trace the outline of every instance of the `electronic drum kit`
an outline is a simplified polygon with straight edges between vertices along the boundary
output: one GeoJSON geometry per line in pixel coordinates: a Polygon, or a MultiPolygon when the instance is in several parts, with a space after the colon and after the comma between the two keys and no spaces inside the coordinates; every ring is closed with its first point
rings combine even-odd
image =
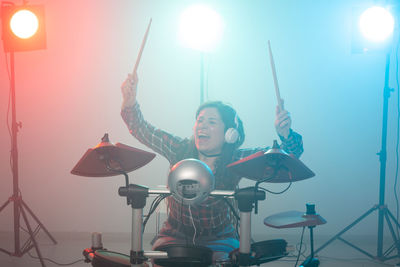
{"type": "MultiPolygon", "coordinates": [[[[274,183],[290,183],[310,178],[316,175],[297,158],[280,149],[276,141],[271,149],[265,152],[261,151],[226,166],[233,172],[243,177],[256,182],[255,186],[239,189],[235,191],[214,190],[214,177],[208,166],[199,160],[191,159],[186,159],[179,162],[171,169],[168,179],[169,189],[150,189],[144,186],[129,183],[128,173],[138,169],[146,165],[154,158],[156,154],[118,143],[112,144],[109,139],[106,133],[100,143],[95,147],[86,152],[72,170],[72,174],[89,177],[105,177],[119,175],[125,175],[125,186],[120,187],[118,191],[119,195],[127,198],[127,204],[132,207],[132,226],[130,255],[109,251],[103,248],[100,234],[92,233],[92,247],[84,250],[85,261],[96,267],[148,266],[145,263],[151,260],[159,266],[248,266],[257,265],[279,259],[287,255],[287,242],[282,239],[270,240],[251,243],[251,215],[253,207],[257,207],[257,202],[265,199],[265,191],[258,189],[258,185],[263,182],[274,183]],[[179,245],[169,245],[157,251],[143,251],[143,209],[146,204],[146,200],[149,195],[169,195],[186,204],[195,204],[209,196],[217,196],[229,198],[233,198],[237,201],[240,213],[240,248],[230,253],[229,261],[221,263],[212,263],[212,252],[209,248],[192,245],[183,246],[179,245]]],[[[310,228],[311,254],[301,266],[309,267],[319,265],[319,261],[313,256],[313,239],[312,228],[326,222],[320,215],[316,214],[314,205],[307,205],[307,213],[296,211],[284,212],[270,216],[264,219],[264,224],[269,227],[280,228],[306,227],[310,228]]]]}

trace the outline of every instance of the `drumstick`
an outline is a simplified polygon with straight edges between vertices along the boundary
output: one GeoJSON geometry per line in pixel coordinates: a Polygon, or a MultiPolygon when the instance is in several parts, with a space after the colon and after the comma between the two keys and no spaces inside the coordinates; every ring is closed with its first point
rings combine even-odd
{"type": "Polygon", "coordinates": [[[275,89],[278,105],[281,111],[282,109],[283,111],[283,105],[282,100],[280,96],[279,87],[276,73],[274,61],[272,53],[270,41],[268,39],[268,43],[269,51],[270,61],[273,77],[275,89]]]}
{"type": "Polygon", "coordinates": [[[138,67],[142,54],[147,38],[149,31],[151,25],[152,19],[150,19],[145,35],[142,41],[141,47],[139,53],[133,70],[133,74],[136,73],[138,67]]]}

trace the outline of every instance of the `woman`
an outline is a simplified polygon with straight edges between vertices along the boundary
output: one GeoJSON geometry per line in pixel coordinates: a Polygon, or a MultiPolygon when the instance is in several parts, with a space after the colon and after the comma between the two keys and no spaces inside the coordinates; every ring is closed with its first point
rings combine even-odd
{"type": "MultiPolygon", "coordinates": [[[[157,128],[145,121],[136,100],[136,94],[138,81],[137,74],[129,75],[121,87],[123,98],[121,114],[132,135],[145,145],[162,155],[170,162],[171,166],[183,159],[190,158],[196,158],[207,164],[214,173],[216,189],[225,190],[235,190],[241,178],[232,173],[225,167],[229,164],[266,148],[246,149],[238,149],[243,144],[245,136],[242,122],[233,108],[219,101],[207,102],[201,105],[196,112],[196,120],[193,130],[193,135],[191,139],[177,137],[157,128]]],[[[228,204],[220,199],[209,197],[201,204],[187,206],[177,202],[171,196],[168,200],[168,218],[153,245],[153,249],[157,250],[166,245],[173,244],[190,244],[209,247],[214,251],[213,260],[215,261],[227,259],[230,251],[239,247],[238,237],[232,222],[232,218],[228,204]]],[[[288,112],[277,108],[275,126],[282,143],[281,148],[287,152],[299,157],[303,151],[302,137],[291,129],[291,119],[288,112]]]]}

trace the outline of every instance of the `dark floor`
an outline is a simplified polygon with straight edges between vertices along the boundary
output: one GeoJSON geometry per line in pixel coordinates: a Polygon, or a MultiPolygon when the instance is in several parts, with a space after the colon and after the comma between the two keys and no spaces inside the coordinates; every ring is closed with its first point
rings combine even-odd
{"type": "MultiPolygon", "coordinates": [[[[82,251],[91,246],[91,233],[51,233],[59,244],[53,245],[47,235],[41,232],[38,237],[39,248],[43,257],[54,261],[58,263],[65,264],[80,261],[70,266],[79,267],[88,267],[92,265],[79,260],[83,260],[82,251]]],[[[400,258],[396,258],[382,262],[372,260],[368,257],[338,240],[336,240],[323,249],[317,255],[320,261],[320,266],[327,267],[365,267],[394,266],[400,262],[400,258]]],[[[103,233],[102,237],[104,247],[111,251],[128,254],[130,249],[130,238],[129,234],[115,233],[103,233]]],[[[33,258],[28,254],[36,255],[35,249],[32,249],[29,254],[27,253],[21,257],[12,257],[0,251],[0,267],[20,267],[24,266],[37,267],[42,266],[39,260],[33,258]]],[[[261,266],[295,266],[296,258],[298,252],[295,248],[299,240],[299,236],[293,236],[283,237],[279,237],[285,239],[293,250],[288,256],[272,262],[262,264],[261,266]]],[[[364,250],[369,251],[372,255],[376,255],[376,238],[372,237],[359,237],[346,238],[364,250]]],[[[12,232],[0,232],[0,248],[14,252],[14,237],[12,232]]],[[[150,250],[150,241],[152,237],[146,235],[144,238],[144,250],[150,250]]],[[[330,239],[330,237],[322,238],[321,237],[316,240],[316,249],[330,239]]],[[[307,240],[303,249],[307,249],[305,255],[309,255],[309,243],[307,240]]],[[[55,263],[45,260],[45,266],[57,266],[55,263]]],[[[299,264],[304,260],[304,256],[300,256],[299,264]]]]}

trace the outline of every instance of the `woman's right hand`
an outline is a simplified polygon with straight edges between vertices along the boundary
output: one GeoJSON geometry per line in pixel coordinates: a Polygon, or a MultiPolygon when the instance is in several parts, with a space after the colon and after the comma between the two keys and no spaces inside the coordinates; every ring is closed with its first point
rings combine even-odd
{"type": "Polygon", "coordinates": [[[123,109],[131,107],[135,105],[136,101],[136,97],[138,80],[137,74],[136,72],[132,74],[128,74],[128,76],[121,86],[121,88],[123,99],[122,105],[121,109],[123,109]]]}

